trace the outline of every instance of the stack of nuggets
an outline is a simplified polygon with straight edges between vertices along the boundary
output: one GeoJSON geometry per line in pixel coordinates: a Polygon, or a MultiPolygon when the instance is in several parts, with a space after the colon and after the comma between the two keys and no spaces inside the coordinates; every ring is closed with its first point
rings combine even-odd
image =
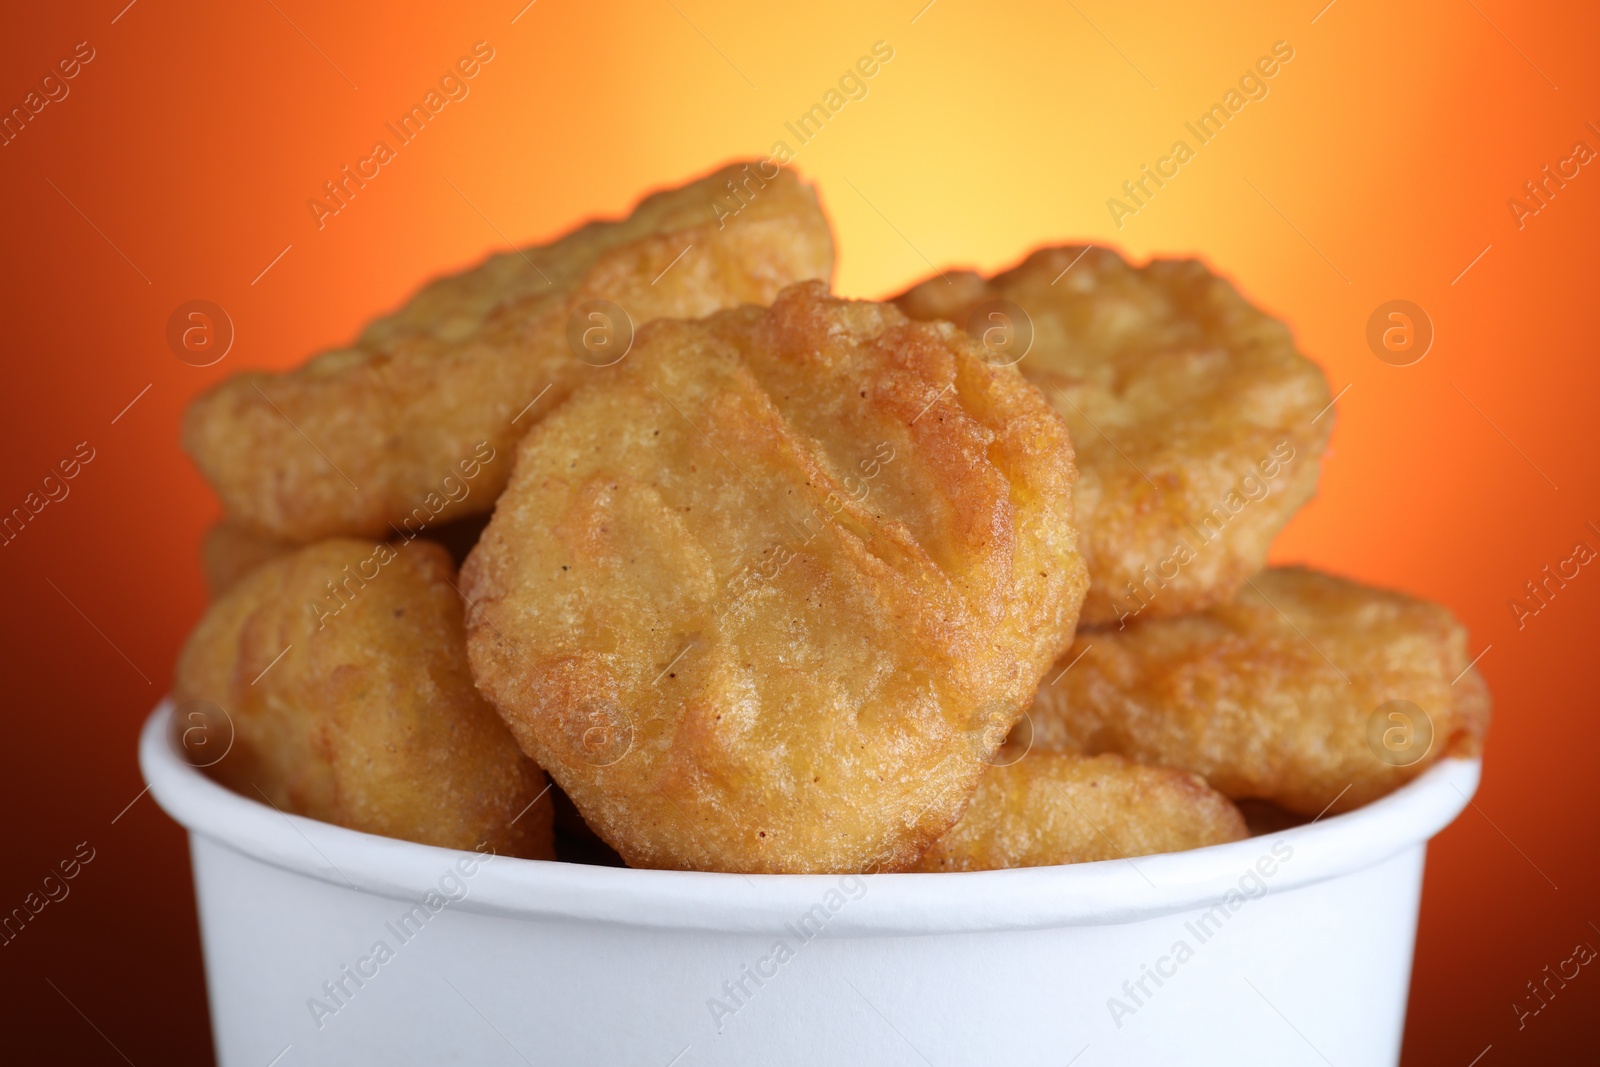
{"type": "Polygon", "coordinates": [[[833,243],[812,191],[787,174],[733,167],[643,201],[635,213],[433,283],[356,342],[285,375],[240,375],[198,400],[186,421],[185,442],[224,501],[225,519],[206,541],[207,573],[217,598],[179,661],[177,697],[216,703],[236,721],[238,756],[211,769],[226,784],[295,812],[394,837],[543,858],[553,855],[546,771],[581,816],[558,820],[563,840],[593,832],[632,866],[748,872],[954,871],[1112,859],[1233,841],[1249,833],[1236,799],[1306,814],[1363,803],[1396,787],[1443,753],[1475,754],[1487,724],[1488,696],[1466,660],[1465,633],[1441,608],[1305,571],[1263,570],[1271,539],[1312,493],[1330,422],[1327,384],[1282,327],[1192,260],[1133,268],[1105,248],[1055,247],[992,279],[950,271],[885,304],[829,296],[833,243]],[[1429,745],[1413,759],[1389,758],[1370,744],[1371,713],[1398,700],[1427,718],[1429,745]],[[576,341],[597,305],[629,328],[601,358],[576,341]],[[753,196],[731,220],[713,207],[733,181],[753,196]],[[250,679],[282,647],[298,658],[250,679]]]}

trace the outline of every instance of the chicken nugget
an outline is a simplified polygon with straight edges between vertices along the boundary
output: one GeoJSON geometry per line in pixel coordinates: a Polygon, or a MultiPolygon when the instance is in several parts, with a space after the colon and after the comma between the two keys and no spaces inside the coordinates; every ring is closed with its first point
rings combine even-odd
{"type": "Polygon", "coordinates": [[[992,360],[1014,364],[1043,391],[1069,424],[1080,471],[1074,506],[1091,580],[1081,619],[1088,625],[1193,612],[1229,600],[1247,578],[1263,568],[1271,540],[1313,493],[1332,420],[1327,383],[1320,369],[1297,352],[1288,328],[1254,308],[1228,283],[1196,260],[1156,260],[1135,269],[1109,248],[1068,246],[1038,250],[1018,266],[986,280],[971,272],[948,272],[906,291],[896,302],[914,319],[947,319],[977,335],[992,360]]]}
{"type": "Polygon", "coordinates": [[[767,303],[788,283],[832,275],[832,239],[813,190],[782,169],[768,178],[762,164],[728,167],[682,187],[648,197],[623,221],[590,223],[551,243],[497,255],[470,271],[433,281],[398,311],[371,324],[353,346],[321,354],[297,370],[281,374],[247,373],[228,379],[196,400],[185,415],[183,442],[235,522],[276,538],[301,543],[336,535],[383,536],[490,510],[509,475],[509,452],[523,432],[560,402],[578,383],[611,373],[605,368],[625,355],[635,328],[659,316],[697,316],[744,302],[767,303]]]}
{"type": "Polygon", "coordinates": [[[662,320],[646,328],[620,372],[583,388],[523,440],[510,484],[463,572],[473,675],[529,754],[551,773],[599,835],[634,866],[751,872],[848,872],[906,867],[955,822],[985,766],[1073,629],[1086,580],[1071,521],[1072,455],[1064,424],[1016,371],[985,364],[966,337],[948,324],[913,324],[890,305],[832,299],[819,282],[788,288],[769,309],[736,308],[696,322],[662,320]]]}
{"type": "Polygon", "coordinates": [[[1248,836],[1245,820],[1236,806],[1195,774],[1134,763],[1114,755],[1086,756],[1074,753],[1034,751],[1013,763],[996,765],[986,773],[960,821],[931,847],[914,869],[925,872],[970,871],[1077,863],[1180,851],[1238,840],[1248,836]]]}
{"type": "Polygon", "coordinates": [[[250,799],[266,799],[278,809],[376,834],[467,851],[484,845],[499,853],[534,858],[552,858],[551,809],[542,772],[523,755],[505,726],[474,689],[467,661],[461,604],[447,552],[422,539],[404,546],[336,538],[258,565],[212,604],[182,651],[173,688],[181,726],[193,710],[221,738],[231,723],[231,748],[206,768],[218,781],[250,799]]]}
{"type": "Polygon", "coordinates": [[[1113,752],[1144,762],[1197,772],[1230,798],[1260,798],[1302,815],[1350,810],[1394,790],[1443,755],[1472,756],[1480,752],[1491,709],[1487,688],[1470,662],[1466,631],[1443,606],[1305,569],[1273,568],[1253,578],[1231,603],[1192,616],[1136,621],[1125,628],[1081,633],[1056,670],[1065,670],[1041,690],[1029,716],[1035,745],[1094,753],[1113,752]]]}

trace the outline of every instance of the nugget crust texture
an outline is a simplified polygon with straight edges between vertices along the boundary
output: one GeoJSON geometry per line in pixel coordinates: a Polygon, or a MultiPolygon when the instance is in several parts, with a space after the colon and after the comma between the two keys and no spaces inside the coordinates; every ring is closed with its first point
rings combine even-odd
{"type": "Polygon", "coordinates": [[[1033,751],[1012,763],[1001,765],[1009,750],[1003,749],[996,765],[985,774],[962,819],[925,854],[914,869],[925,872],[968,871],[1065,864],[1174,852],[1238,840],[1248,835],[1245,820],[1235,805],[1195,774],[1133,763],[1115,755],[1085,756],[1073,753],[1033,751]]]}
{"type": "Polygon", "coordinates": [[[1083,609],[1084,624],[1181,614],[1225,602],[1265,563],[1270,541],[1314,492],[1320,459],[1333,421],[1327,384],[1321,370],[1297,352],[1287,326],[1255,309],[1228,283],[1196,260],[1157,260],[1134,268],[1109,248],[1070,246],[1038,250],[1018,266],[987,280],[969,272],[950,272],[919,284],[896,301],[914,319],[944,319],[994,339],[992,359],[1011,361],[1041,389],[1069,424],[1080,473],[1074,504],[1092,584],[1083,609]]]}
{"type": "Polygon", "coordinates": [[[320,354],[299,369],[280,374],[248,373],[230,378],[197,399],[185,416],[183,442],[235,522],[276,538],[302,543],[334,535],[382,536],[489,510],[509,475],[509,452],[521,434],[585,380],[597,376],[626,340],[619,316],[590,302],[604,299],[622,308],[635,329],[660,316],[696,316],[745,302],[768,303],[785,284],[832,275],[833,243],[813,190],[784,170],[765,180],[760,165],[731,166],[693,183],[648,197],[623,221],[590,223],[551,243],[497,255],[471,270],[431,282],[397,312],[370,324],[353,346],[320,354]]]}
{"type": "Polygon", "coordinates": [[[473,686],[467,661],[461,607],[448,554],[440,546],[420,540],[402,547],[338,538],[306,547],[253,568],[211,605],[179,656],[174,693],[180,729],[198,700],[219,706],[227,718],[202,710],[200,722],[222,744],[231,722],[232,746],[207,772],[243,796],[269,801],[281,810],[384,836],[467,850],[481,846],[526,858],[553,858],[550,803],[540,797],[546,781],[473,686]]]}
{"type": "Polygon", "coordinates": [[[551,772],[593,828],[633,866],[752,872],[840,872],[905,868],[954,823],[992,753],[1026,705],[1044,668],[1070,638],[1086,581],[1071,522],[1072,451],[1062,422],[1015,371],[986,365],[961,333],[944,324],[912,324],[891,305],[833,300],[818,282],[789,288],[770,309],[738,308],[697,322],[659,321],[607,381],[587,386],[523,440],[512,482],[463,571],[473,674],[529,753],[551,772]]]}
{"type": "Polygon", "coordinates": [[[1255,576],[1232,602],[1197,615],[1137,622],[1122,630],[1083,632],[1057,669],[1073,664],[1055,683],[1042,687],[1030,715],[1035,745],[1096,753],[1113,751],[1137,760],[1197,772],[1228,797],[1265,799],[1300,814],[1348,811],[1396,789],[1443,755],[1473,756],[1480,752],[1491,709],[1487,689],[1470,662],[1467,633],[1444,607],[1302,568],[1278,568],[1255,576]],[[1390,701],[1408,701],[1420,708],[1432,727],[1429,741],[1415,712],[1390,701]]]}

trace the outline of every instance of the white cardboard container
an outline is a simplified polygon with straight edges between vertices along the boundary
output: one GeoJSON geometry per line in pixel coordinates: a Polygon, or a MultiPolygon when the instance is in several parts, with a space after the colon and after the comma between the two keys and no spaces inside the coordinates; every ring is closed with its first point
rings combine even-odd
{"type": "Polygon", "coordinates": [[[1228,1065],[1380,1067],[1398,1062],[1427,840],[1462,811],[1479,782],[1479,762],[1446,759],[1394,794],[1349,813],[1280,832],[1190,852],[1066,866],[989,872],[858,876],[750,875],[621,869],[468,854],[365,834],[281,812],[220,787],[180,757],[171,742],[171,704],[159,705],[141,733],[140,764],[155,800],[189,832],[216,1048],[222,1067],[375,1064],[828,1065],[1228,1065]]]}

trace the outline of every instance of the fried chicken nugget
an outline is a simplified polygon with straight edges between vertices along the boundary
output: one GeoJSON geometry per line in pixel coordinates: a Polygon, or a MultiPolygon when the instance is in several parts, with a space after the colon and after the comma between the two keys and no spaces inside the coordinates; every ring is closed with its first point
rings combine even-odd
{"type": "Polygon", "coordinates": [[[1082,612],[1085,625],[1187,613],[1225,602],[1264,565],[1272,538],[1313,494],[1332,419],[1319,416],[1331,401],[1323,372],[1297,352],[1288,328],[1254,308],[1228,283],[1195,260],[1156,260],[1135,269],[1109,248],[1068,246],[1038,250],[1018,266],[986,280],[971,272],[950,272],[919,284],[895,300],[913,319],[948,319],[979,335],[993,360],[1013,363],[1040,388],[1069,424],[1081,471],[1074,505],[1092,583],[1082,612]]]}
{"type": "Polygon", "coordinates": [[[1232,602],[1197,615],[1140,621],[1124,629],[1081,633],[1058,667],[1071,667],[1041,690],[1029,716],[1035,745],[1094,753],[1108,752],[1201,774],[1217,789],[1234,799],[1259,798],[1305,815],[1354,809],[1404,784],[1441,756],[1479,754],[1491,706],[1486,686],[1470,664],[1466,631],[1444,607],[1302,568],[1272,568],[1253,578],[1232,602]]]}
{"type": "Polygon", "coordinates": [[[618,373],[582,389],[522,442],[512,481],[463,571],[473,676],[524,746],[570,796],[591,826],[633,866],[752,872],[846,872],[907,867],[956,820],[992,753],[1029,701],[1042,671],[1071,637],[1086,580],[1071,521],[1072,453],[1063,423],[1014,370],[988,366],[949,324],[913,324],[890,305],[832,299],[819,282],[786,289],[770,309],[738,308],[696,322],[660,321],[646,328],[618,373]]]}
{"type": "Polygon", "coordinates": [[[553,858],[550,805],[542,772],[521,753],[510,733],[473,687],[466,655],[461,605],[447,551],[422,539],[400,547],[336,538],[260,564],[212,604],[180,654],[174,692],[183,725],[186,705],[216,719],[217,737],[228,731],[202,701],[219,707],[231,725],[232,747],[207,769],[219,782],[252,799],[266,798],[280,809],[363,831],[433,845],[471,850],[485,843],[497,852],[532,858],[553,858]]]}
{"type": "Polygon", "coordinates": [[[432,282],[398,311],[371,324],[353,346],[321,354],[299,369],[282,374],[241,374],[197,398],[185,416],[183,441],[233,521],[279,539],[300,543],[336,535],[387,536],[395,528],[488,512],[509,476],[509,462],[492,460],[582,381],[602,375],[631,339],[632,329],[660,316],[696,316],[745,302],[767,303],[790,282],[831,277],[832,239],[813,190],[784,170],[767,179],[761,165],[730,166],[682,187],[648,197],[623,221],[590,223],[549,244],[497,255],[472,270],[432,282]]]}
{"type": "Polygon", "coordinates": [[[1032,752],[1013,763],[995,766],[986,772],[962,819],[925,854],[914,869],[925,872],[968,871],[1065,864],[1174,852],[1242,839],[1249,834],[1240,809],[1195,774],[1134,763],[1114,755],[1087,756],[1062,752],[1032,752]]]}

